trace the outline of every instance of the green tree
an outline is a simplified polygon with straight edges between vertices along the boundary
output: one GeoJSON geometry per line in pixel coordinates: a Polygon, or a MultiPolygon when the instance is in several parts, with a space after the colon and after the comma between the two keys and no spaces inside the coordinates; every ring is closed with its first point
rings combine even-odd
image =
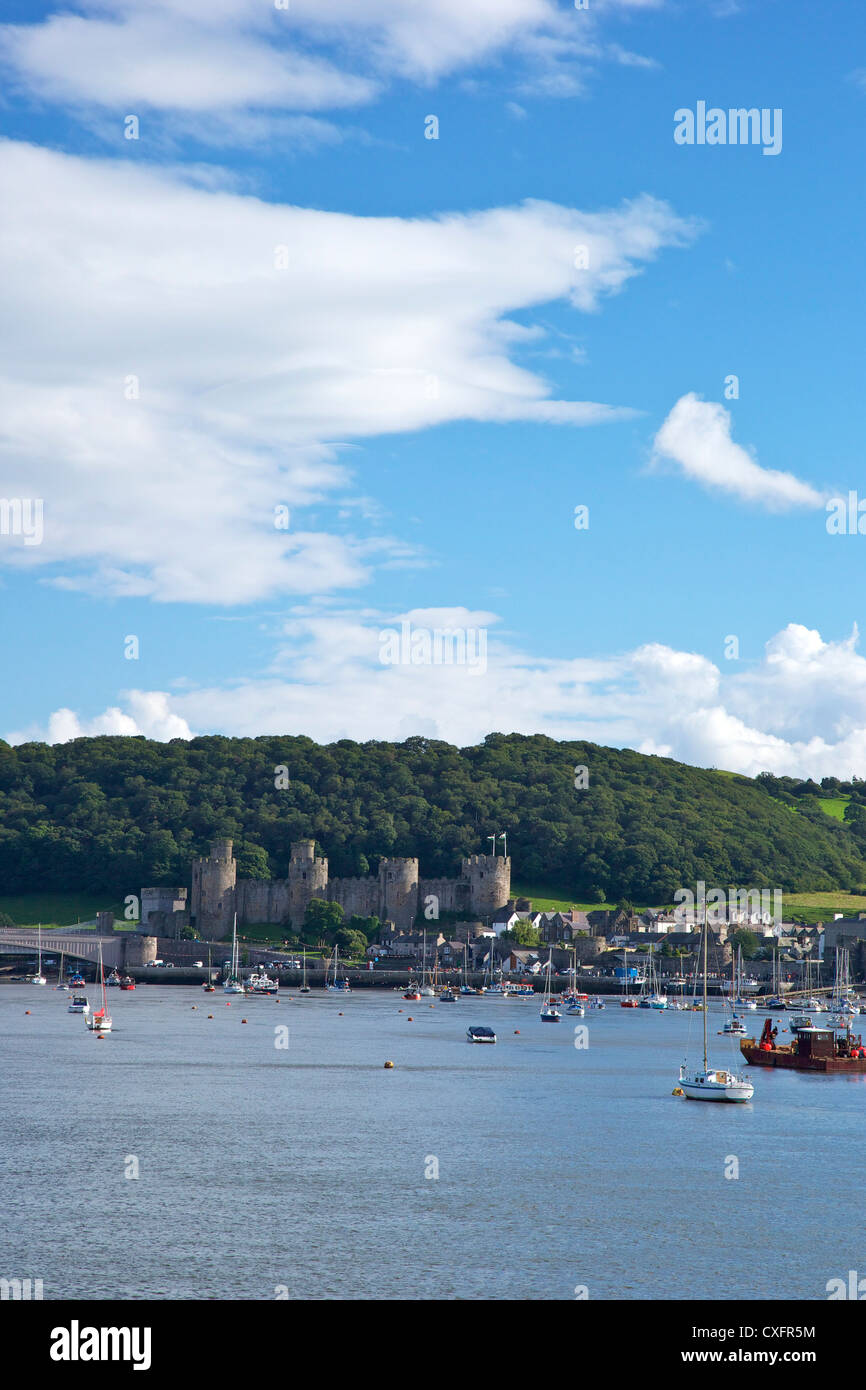
{"type": "Polygon", "coordinates": [[[528,921],[519,921],[501,934],[501,939],[523,947],[532,947],[540,944],[539,930],[528,921]]]}
{"type": "Polygon", "coordinates": [[[740,948],[744,959],[751,960],[755,958],[758,953],[760,946],[759,940],[756,934],[748,928],[740,927],[732,934],[731,940],[735,949],[740,948]]]}
{"type": "Polygon", "coordinates": [[[302,937],[309,944],[332,943],[336,931],[342,926],[344,916],[342,908],[339,904],[316,898],[312,898],[306,907],[302,937]]]}
{"type": "Polygon", "coordinates": [[[343,953],[352,958],[363,958],[368,944],[366,935],[359,931],[352,930],[346,926],[337,930],[335,938],[336,944],[343,953]]]}

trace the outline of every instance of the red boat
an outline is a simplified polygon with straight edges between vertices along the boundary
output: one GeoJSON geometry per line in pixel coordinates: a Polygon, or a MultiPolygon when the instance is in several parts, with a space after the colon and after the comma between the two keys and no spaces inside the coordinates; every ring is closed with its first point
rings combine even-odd
{"type": "Polygon", "coordinates": [[[740,1039],[740,1049],[746,1061],[751,1065],[792,1069],[823,1073],[866,1073],[866,1049],[859,1035],[855,1037],[848,1031],[841,1032],[828,1028],[804,1028],[799,1030],[791,1043],[778,1045],[772,1019],[767,1018],[760,1039],[744,1038],[740,1039]]]}
{"type": "Polygon", "coordinates": [[[135,983],[131,976],[125,976],[120,983],[120,989],[123,991],[135,990],[135,983]]]}

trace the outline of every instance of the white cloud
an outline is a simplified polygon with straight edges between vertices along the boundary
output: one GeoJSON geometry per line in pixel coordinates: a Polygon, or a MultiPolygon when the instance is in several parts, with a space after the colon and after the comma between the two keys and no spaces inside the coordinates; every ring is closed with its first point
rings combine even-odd
{"type": "Polygon", "coordinates": [[[165,741],[176,738],[189,739],[194,736],[185,720],[170,710],[168,696],[160,692],[147,692],[132,690],[124,696],[126,711],[112,706],[94,718],[81,720],[75,712],[67,708],[58,709],[50,716],[46,730],[35,725],[13,733],[9,741],[16,743],[39,740],[51,743],[62,743],[79,737],[105,735],[143,735],[154,740],[165,741]]]}
{"type": "Polygon", "coordinates": [[[537,89],[564,96],[581,89],[581,74],[589,63],[608,58],[642,65],[650,61],[598,43],[599,17],[621,10],[654,8],[653,0],[621,0],[580,12],[555,0],[335,0],[293,0],[285,11],[263,0],[148,0],[147,6],[131,6],[124,0],[78,0],[36,23],[0,25],[0,51],[17,85],[41,98],[82,106],[191,112],[225,114],[245,110],[315,110],[368,103],[393,76],[429,85],[451,72],[495,60],[507,52],[536,72],[537,89]]]}
{"type": "Polygon", "coordinates": [[[553,400],[546,380],[516,364],[512,354],[534,336],[507,316],[561,298],[592,312],[666,246],[685,243],[694,230],[663,204],[645,196],[610,212],[586,213],[547,203],[415,219],[361,217],[276,205],[124,162],[88,161],[20,144],[0,141],[0,339],[5,365],[0,373],[3,495],[44,498],[45,538],[40,546],[3,546],[2,559],[18,566],[40,567],[65,585],[194,602],[238,603],[280,593],[324,592],[363,584],[372,562],[407,555],[405,544],[308,529],[302,509],[314,503],[348,503],[352,476],[336,443],[463,420],[496,422],[526,420],[577,425],[617,418],[617,410],[601,403],[553,400]],[[272,509],[282,503],[293,510],[290,531],[274,530],[272,509]],[[576,244],[589,249],[589,269],[574,268],[576,244]]]}
{"type": "Polygon", "coordinates": [[[731,415],[721,404],[704,401],[694,393],[688,393],[678,400],[654,438],[655,458],[668,458],[678,463],[686,475],[711,487],[732,493],[744,501],[759,504],[776,511],[796,506],[822,507],[826,496],[792,474],[761,467],[742,446],[731,439],[731,415]]]}
{"type": "Polygon", "coordinates": [[[492,730],[585,739],[753,775],[764,770],[796,776],[863,776],[866,771],[866,660],[856,650],[856,635],[834,643],[799,625],[791,624],[767,643],[763,660],[744,673],[730,674],[703,656],[651,643],[624,654],[600,658],[542,659],[526,654],[497,631],[496,615],[459,608],[415,610],[404,614],[301,610],[286,623],[271,669],[221,687],[189,688],[187,681],[172,694],[132,692],[123,705],[88,721],[64,710],[53,716],[47,729],[9,735],[11,741],[42,736],[57,741],[86,732],[143,732],[157,738],[186,737],[181,728],[239,736],[301,732],[325,743],[340,738],[398,740],[419,732],[464,746],[476,743],[492,730]],[[486,663],[476,671],[468,664],[382,665],[382,629],[398,629],[405,619],[412,634],[420,628],[486,632],[486,663]]]}

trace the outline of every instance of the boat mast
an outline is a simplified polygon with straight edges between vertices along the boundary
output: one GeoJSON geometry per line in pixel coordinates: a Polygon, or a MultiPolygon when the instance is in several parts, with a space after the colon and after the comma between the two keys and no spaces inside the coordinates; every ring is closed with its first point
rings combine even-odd
{"type": "Polygon", "coordinates": [[[707,941],[708,930],[707,923],[707,909],[705,900],[704,907],[703,956],[703,1057],[704,1073],[706,1074],[708,1067],[707,1015],[707,962],[708,958],[707,941]]]}

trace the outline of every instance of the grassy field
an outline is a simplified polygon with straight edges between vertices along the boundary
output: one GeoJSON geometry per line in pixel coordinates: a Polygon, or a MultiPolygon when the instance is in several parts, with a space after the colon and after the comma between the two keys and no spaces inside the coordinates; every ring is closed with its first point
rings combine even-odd
{"type": "MultiPolygon", "coordinates": [[[[557,896],[551,896],[551,890],[547,888],[519,883],[512,883],[511,890],[512,897],[527,897],[536,911],[569,911],[572,907],[585,911],[604,910],[616,907],[616,903],[583,902],[557,896]]],[[[637,911],[644,911],[643,906],[635,905],[637,911]]]]}
{"type": "Polygon", "coordinates": [[[861,895],[833,891],[801,894],[783,894],[783,910],[785,918],[789,920],[793,916],[803,919],[811,924],[821,921],[832,921],[835,912],[853,915],[866,910],[866,895],[861,895]]]}
{"type": "Polygon", "coordinates": [[[850,800],[850,796],[843,796],[835,798],[822,798],[819,803],[822,809],[827,814],[841,822],[844,818],[845,809],[850,800]]]}
{"type": "Polygon", "coordinates": [[[112,910],[119,921],[123,919],[123,904],[106,902],[105,894],[67,893],[38,893],[19,895],[0,895],[0,911],[7,913],[18,926],[35,926],[40,923],[44,927],[75,925],[79,921],[91,921],[100,909],[112,910]]]}

